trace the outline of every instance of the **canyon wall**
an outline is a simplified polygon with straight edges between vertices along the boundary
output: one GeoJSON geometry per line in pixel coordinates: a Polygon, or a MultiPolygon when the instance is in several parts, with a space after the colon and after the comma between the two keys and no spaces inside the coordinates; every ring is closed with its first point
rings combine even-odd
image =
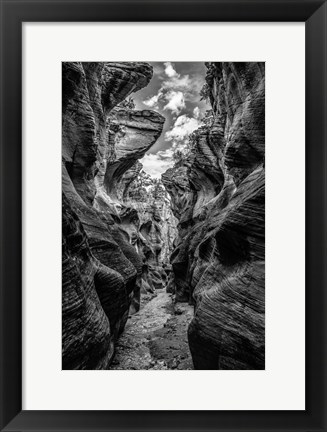
{"type": "Polygon", "coordinates": [[[177,300],[190,302],[195,305],[195,314],[188,330],[189,343],[195,369],[265,369],[265,167],[265,63],[207,63],[206,90],[213,112],[213,120],[194,133],[188,156],[162,175],[162,180],[172,200],[172,209],[179,222],[176,246],[170,258],[174,274],[174,289],[177,300]]]}
{"type": "Polygon", "coordinates": [[[161,195],[148,194],[146,201],[138,200],[133,186],[139,177],[141,167],[138,161],[160,136],[165,118],[153,111],[136,111],[121,104],[130,94],[146,86],[152,77],[152,67],[145,63],[77,63],[63,63],[62,70],[62,275],[62,369],[107,369],[111,363],[117,338],[123,330],[129,314],[138,310],[141,290],[151,290],[146,276],[151,272],[155,273],[158,286],[165,283],[166,272],[161,268],[170,252],[166,253],[165,260],[161,259],[162,251],[158,249],[158,240],[168,228],[165,219],[170,204],[163,187],[161,195]],[[155,202],[162,205],[162,211],[155,215],[151,212],[155,202]]]}
{"type": "Polygon", "coordinates": [[[159,179],[152,178],[142,170],[142,164],[138,163],[125,173],[121,183],[122,189],[120,193],[122,203],[124,207],[121,211],[121,226],[130,242],[135,245],[136,250],[143,259],[141,292],[155,292],[155,289],[164,288],[168,283],[168,279],[171,272],[171,267],[169,261],[177,231],[176,227],[177,221],[174,216],[171,209],[171,200],[162,183],[159,179]]]}

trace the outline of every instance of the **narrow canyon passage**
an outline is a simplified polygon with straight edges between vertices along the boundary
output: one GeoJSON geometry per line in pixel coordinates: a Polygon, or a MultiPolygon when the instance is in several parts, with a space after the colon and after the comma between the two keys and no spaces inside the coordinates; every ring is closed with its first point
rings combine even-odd
{"type": "Polygon", "coordinates": [[[108,370],[163,369],[178,370],[265,369],[265,64],[253,62],[163,62],[63,62],[62,67],[62,369],[108,370]]]}
{"type": "Polygon", "coordinates": [[[110,369],[123,370],[127,369],[132,370],[145,369],[164,370],[170,369],[185,370],[193,369],[193,365],[187,339],[187,328],[193,316],[193,307],[185,303],[174,303],[172,294],[168,294],[165,289],[159,289],[156,293],[142,296],[141,303],[141,307],[139,312],[129,317],[124,332],[119,339],[116,346],[116,354],[110,369]]]}

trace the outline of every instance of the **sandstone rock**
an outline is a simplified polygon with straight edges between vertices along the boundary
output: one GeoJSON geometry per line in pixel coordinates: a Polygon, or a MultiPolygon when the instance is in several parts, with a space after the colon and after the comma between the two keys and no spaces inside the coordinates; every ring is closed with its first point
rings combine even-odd
{"type": "Polygon", "coordinates": [[[109,365],[113,355],[113,339],[108,318],[101,304],[95,288],[95,278],[99,264],[96,259],[92,256],[83,227],[78,218],[71,208],[67,199],[63,195],[62,208],[63,227],[62,248],[62,275],[63,279],[62,292],[62,369],[106,369],[109,365]]]}
{"type": "MultiPolygon", "coordinates": [[[[265,213],[264,182],[265,131],[264,126],[265,68],[263,63],[207,63],[207,82],[213,114],[211,120],[193,134],[189,154],[163,175],[161,181],[152,179],[145,174],[139,161],[160,136],[165,118],[152,111],[138,111],[123,102],[132,93],[147,85],[152,77],[152,67],[145,63],[77,63],[63,63],[62,131],[63,251],[62,356],[64,369],[108,369],[112,361],[117,339],[124,329],[127,318],[139,310],[141,292],[154,298],[156,290],[166,287],[173,300],[194,303],[195,313],[188,330],[188,339],[195,369],[263,369],[265,365],[264,315],[265,311],[264,280],[265,213]]],[[[185,317],[181,306],[175,308],[176,319],[185,317]]],[[[172,362],[170,367],[183,368],[182,364],[172,362]]]]}
{"type": "Polygon", "coordinates": [[[128,96],[148,84],[152,75],[152,67],[145,63],[63,63],[62,140],[63,238],[63,369],[105,369],[109,367],[118,335],[123,331],[129,312],[133,313],[139,309],[142,278],[143,259],[135,247],[138,236],[138,216],[122,202],[121,192],[129,183],[119,185],[126,171],[136,163],[154,143],[161,133],[164,120],[161,115],[150,111],[139,111],[114,107],[128,96]]]}
{"type": "MultiPolygon", "coordinates": [[[[114,128],[115,134],[114,158],[112,154],[110,163],[108,163],[104,176],[103,183],[107,194],[114,199],[121,200],[123,192],[118,186],[124,173],[132,167],[138,159],[142,158],[146,152],[155,142],[160,135],[164,124],[164,117],[158,113],[151,111],[138,111],[122,109],[118,109],[110,114],[110,128],[114,128]]],[[[126,187],[126,176],[122,186],[126,187]]]]}
{"type": "Polygon", "coordinates": [[[213,113],[213,121],[195,132],[190,154],[162,176],[163,182],[171,197],[174,214],[179,220],[176,247],[171,256],[171,262],[174,274],[174,286],[170,285],[170,292],[175,288],[176,300],[187,301],[195,304],[195,315],[189,327],[189,342],[195,369],[263,369],[265,365],[265,287],[264,283],[265,267],[265,204],[264,181],[265,129],[265,68],[263,63],[207,63],[207,81],[213,113]]]}
{"type": "Polygon", "coordinates": [[[132,209],[138,217],[138,222],[132,226],[131,220],[125,230],[130,234],[133,230],[134,246],[143,260],[142,287],[143,292],[154,292],[154,290],[164,288],[167,283],[167,277],[166,273],[163,269],[169,262],[169,257],[173,248],[173,241],[177,233],[176,226],[176,221],[171,209],[171,204],[170,199],[160,180],[153,179],[143,171],[138,171],[140,167],[132,168],[124,175],[122,184],[126,188],[120,192],[126,207],[121,210],[120,218],[128,209],[132,209]],[[131,177],[133,180],[129,181],[131,177]]]}
{"type": "Polygon", "coordinates": [[[103,65],[103,80],[101,101],[105,107],[107,111],[109,111],[125,99],[133,92],[139,90],[147,85],[152,77],[153,72],[152,70],[152,66],[147,63],[135,62],[108,62],[106,63],[97,63],[97,65],[103,65]]]}
{"type": "Polygon", "coordinates": [[[265,234],[264,217],[264,170],[259,168],[242,182],[230,203],[220,214],[216,214],[215,228],[206,235],[196,248],[194,256],[194,267],[191,284],[196,305],[195,316],[189,328],[189,340],[195,368],[206,369],[263,369],[265,362],[264,323],[265,301],[265,266],[264,243],[265,234]]]}

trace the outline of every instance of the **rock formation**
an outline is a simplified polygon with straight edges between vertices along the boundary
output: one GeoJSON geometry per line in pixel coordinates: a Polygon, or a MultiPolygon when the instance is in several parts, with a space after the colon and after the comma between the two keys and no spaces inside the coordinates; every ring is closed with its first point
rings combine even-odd
{"type": "Polygon", "coordinates": [[[62,76],[62,276],[62,369],[108,369],[112,362],[118,337],[124,329],[128,316],[139,310],[141,292],[152,297],[156,289],[165,287],[177,300],[194,304],[194,316],[188,328],[188,340],[195,369],[264,369],[265,365],[265,263],[265,167],[265,65],[261,63],[207,63],[205,95],[210,100],[213,115],[191,137],[188,153],[157,180],[146,175],[139,161],[157,140],[163,129],[164,117],[154,111],[134,109],[126,100],[134,92],[146,87],[152,76],[152,66],[146,63],[63,63],[62,76]]]}
{"type": "Polygon", "coordinates": [[[190,348],[195,369],[265,369],[265,194],[265,171],[264,167],[265,147],[265,63],[207,63],[206,88],[213,112],[212,122],[198,129],[194,134],[189,155],[162,176],[162,180],[172,200],[172,210],[179,221],[176,247],[170,257],[174,275],[174,288],[177,300],[189,302],[195,304],[195,314],[188,331],[190,348]]]}
{"type": "MultiPolygon", "coordinates": [[[[138,309],[141,288],[146,272],[161,265],[156,237],[166,224],[162,221],[169,204],[163,190],[162,197],[164,209],[156,216],[151,213],[151,201],[149,197],[141,212],[137,205],[131,205],[132,195],[128,191],[140,172],[140,165],[138,161],[160,136],[165,119],[157,112],[133,110],[119,105],[129,95],[147,85],[152,77],[152,68],[148,63],[63,63],[62,86],[62,146],[63,232],[62,245],[63,251],[62,272],[63,276],[62,333],[62,369],[107,369],[113,357],[115,342],[124,328],[128,315],[138,309]],[[140,243],[143,248],[140,254],[140,243]],[[145,252],[146,246],[150,251],[145,252]]],[[[163,274],[157,274],[158,283],[162,283],[163,274]]]]}
{"type": "MultiPolygon", "coordinates": [[[[162,288],[166,285],[170,268],[169,261],[170,255],[173,248],[173,242],[177,234],[176,226],[177,222],[171,210],[171,201],[161,181],[152,178],[141,169],[136,177],[135,174],[135,166],[124,175],[122,184],[128,184],[123,193],[123,202],[126,207],[122,211],[126,215],[124,228],[130,238],[133,236],[136,249],[143,260],[142,281],[142,288],[143,292],[153,292],[157,289],[162,288]],[[134,180],[130,180],[134,174],[134,180]],[[133,218],[134,224],[130,224],[133,218]],[[133,217],[133,214],[138,216],[133,217]]],[[[140,163],[138,169],[142,168],[140,163]]]]}

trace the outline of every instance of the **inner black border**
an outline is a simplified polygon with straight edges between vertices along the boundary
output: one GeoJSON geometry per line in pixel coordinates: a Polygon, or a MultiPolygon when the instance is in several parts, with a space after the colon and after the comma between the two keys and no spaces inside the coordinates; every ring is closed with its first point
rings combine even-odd
{"type": "MultiPolygon", "coordinates": [[[[165,0],[65,0],[0,0],[1,28],[1,123],[0,127],[1,139],[0,169],[1,191],[0,222],[1,229],[0,244],[1,309],[0,364],[0,431],[9,431],[197,431],[327,431],[326,413],[327,401],[326,395],[327,383],[326,329],[327,325],[326,280],[326,125],[326,35],[327,11],[326,0],[165,0]],[[22,263],[22,123],[22,22],[72,22],[76,21],[92,22],[121,21],[147,21],[240,22],[244,21],[267,22],[305,21],[306,29],[306,263],[306,411],[21,411],[22,391],[22,317],[21,313],[22,263]]],[[[290,172],[280,174],[285,176],[285,186],[291,194],[293,188],[299,187],[290,167],[290,172]]],[[[295,71],[285,71],[285,79],[289,79],[295,71]]],[[[139,397],[137,389],[125,389],[135,392],[135,397],[139,397]]]]}

